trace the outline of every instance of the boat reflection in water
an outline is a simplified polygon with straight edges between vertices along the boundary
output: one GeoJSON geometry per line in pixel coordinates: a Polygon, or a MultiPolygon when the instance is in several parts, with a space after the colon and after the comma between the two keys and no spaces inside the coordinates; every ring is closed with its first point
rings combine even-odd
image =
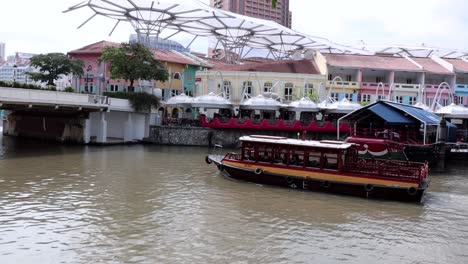
{"type": "Polygon", "coordinates": [[[268,184],[300,189],[345,194],[371,198],[386,199],[414,202],[421,202],[423,195],[429,184],[427,177],[428,167],[427,163],[372,159],[359,157],[356,144],[337,141],[318,141],[300,140],[269,136],[252,135],[241,137],[241,153],[228,153],[224,156],[220,155],[210,155],[205,158],[207,163],[214,163],[226,175],[232,178],[264,184],[268,184]]]}

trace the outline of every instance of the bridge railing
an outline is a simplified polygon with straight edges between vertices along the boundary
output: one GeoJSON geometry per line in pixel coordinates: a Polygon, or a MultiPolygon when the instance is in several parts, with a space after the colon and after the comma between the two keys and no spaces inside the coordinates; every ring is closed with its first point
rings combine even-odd
{"type": "Polygon", "coordinates": [[[88,97],[88,101],[89,103],[100,104],[110,104],[110,100],[107,96],[95,95],[89,94],[88,97]]]}
{"type": "Polygon", "coordinates": [[[67,103],[76,105],[79,104],[105,104],[110,105],[109,99],[105,96],[74,93],[55,91],[38,90],[28,89],[14,88],[0,87],[0,100],[5,101],[15,101],[35,103],[38,102],[44,103],[59,104],[67,104],[67,103]]]}

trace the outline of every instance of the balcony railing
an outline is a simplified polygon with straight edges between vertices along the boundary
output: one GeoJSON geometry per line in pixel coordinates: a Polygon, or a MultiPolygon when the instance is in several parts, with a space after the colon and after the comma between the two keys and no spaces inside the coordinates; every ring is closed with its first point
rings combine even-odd
{"type": "Polygon", "coordinates": [[[455,91],[468,91],[468,84],[458,84],[456,85],[455,86],[455,91]]]}
{"type": "Polygon", "coordinates": [[[399,83],[395,83],[394,86],[395,89],[399,89],[408,90],[412,89],[415,90],[419,90],[420,86],[419,84],[407,84],[399,83]]]}
{"type": "Polygon", "coordinates": [[[437,89],[439,86],[440,85],[432,84],[426,84],[425,87],[425,89],[437,89]]]}
{"type": "MultiPolygon", "coordinates": [[[[379,83],[373,83],[367,82],[363,82],[361,85],[361,89],[370,89],[375,90],[379,85],[379,83]]],[[[385,83],[383,84],[385,89],[388,89],[390,85],[391,84],[385,83]]],[[[379,88],[380,90],[380,87],[379,88]]]]}
{"type": "MultiPolygon", "coordinates": [[[[337,81],[333,83],[333,88],[341,88],[358,89],[360,88],[360,83],[358,82],[350,81],[346,81],[340,82],[342,81],[337,81]]],[[[327,88],[330,88],[332,85],[332,81],[328,81],[327,86],[327,88]]]]}

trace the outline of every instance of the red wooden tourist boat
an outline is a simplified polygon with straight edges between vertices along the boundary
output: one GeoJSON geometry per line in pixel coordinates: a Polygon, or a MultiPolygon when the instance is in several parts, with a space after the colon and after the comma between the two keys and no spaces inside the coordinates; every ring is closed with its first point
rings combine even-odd
{"type": "Polygon", "coordinates": [[[429,184],[427,177],[428,167],[427,163],[410,162],[385,159],[363,158],[358,155],[358,145],[339,141],[315,141],[291,139],[279,137],[253,135],[241,137],[241,153],[228,153],[224,156],[220,155],[208,155],[205,162],[214,164],[226,175],[232,178],[264,184],[278,185],[293,188],[353,195],[372,198],[387,199],[416,202],[420,202],[429,184]]]}

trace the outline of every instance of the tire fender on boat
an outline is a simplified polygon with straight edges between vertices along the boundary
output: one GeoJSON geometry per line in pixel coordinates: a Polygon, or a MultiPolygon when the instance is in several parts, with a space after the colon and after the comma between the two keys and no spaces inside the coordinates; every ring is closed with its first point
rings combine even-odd
{"type": "Polygon", "coordinates": [[[261,175],[263,173],[263,169],[259,168],[258,168],[253,172],[257,175],[261,175]]]}
{"type": "Polygon", "coordinates": [[[205,157],[205,161],[207,164],[211,164],[212,163],[211,159],[207,156],[205,157]]]}
{"type": "Polygon", "coordinates": [[[375,186],[371,184],[367,184],[363,186],[365,187],[364,188],[366,192],[370,192],[373,191],[374,187],[375,186]]]}
{"type": "Polygon", "coordinates": [[[286,180],[288,184],[292,184],[294,182],[294,178],[290,176],[286,177],[286,180]]]}
{"type": "Polygon", "coordinates": [[[413,187],[411,187],[407,189],[407,193],[410,195],[416,195],[417,193],[417,188],[413,187]]]}
{"type": "Polygon", "coordinates": [[[223,171],[224,169],[224,165],[222,164],[218,164],[217,166],[220,171],[223,171]]]}

